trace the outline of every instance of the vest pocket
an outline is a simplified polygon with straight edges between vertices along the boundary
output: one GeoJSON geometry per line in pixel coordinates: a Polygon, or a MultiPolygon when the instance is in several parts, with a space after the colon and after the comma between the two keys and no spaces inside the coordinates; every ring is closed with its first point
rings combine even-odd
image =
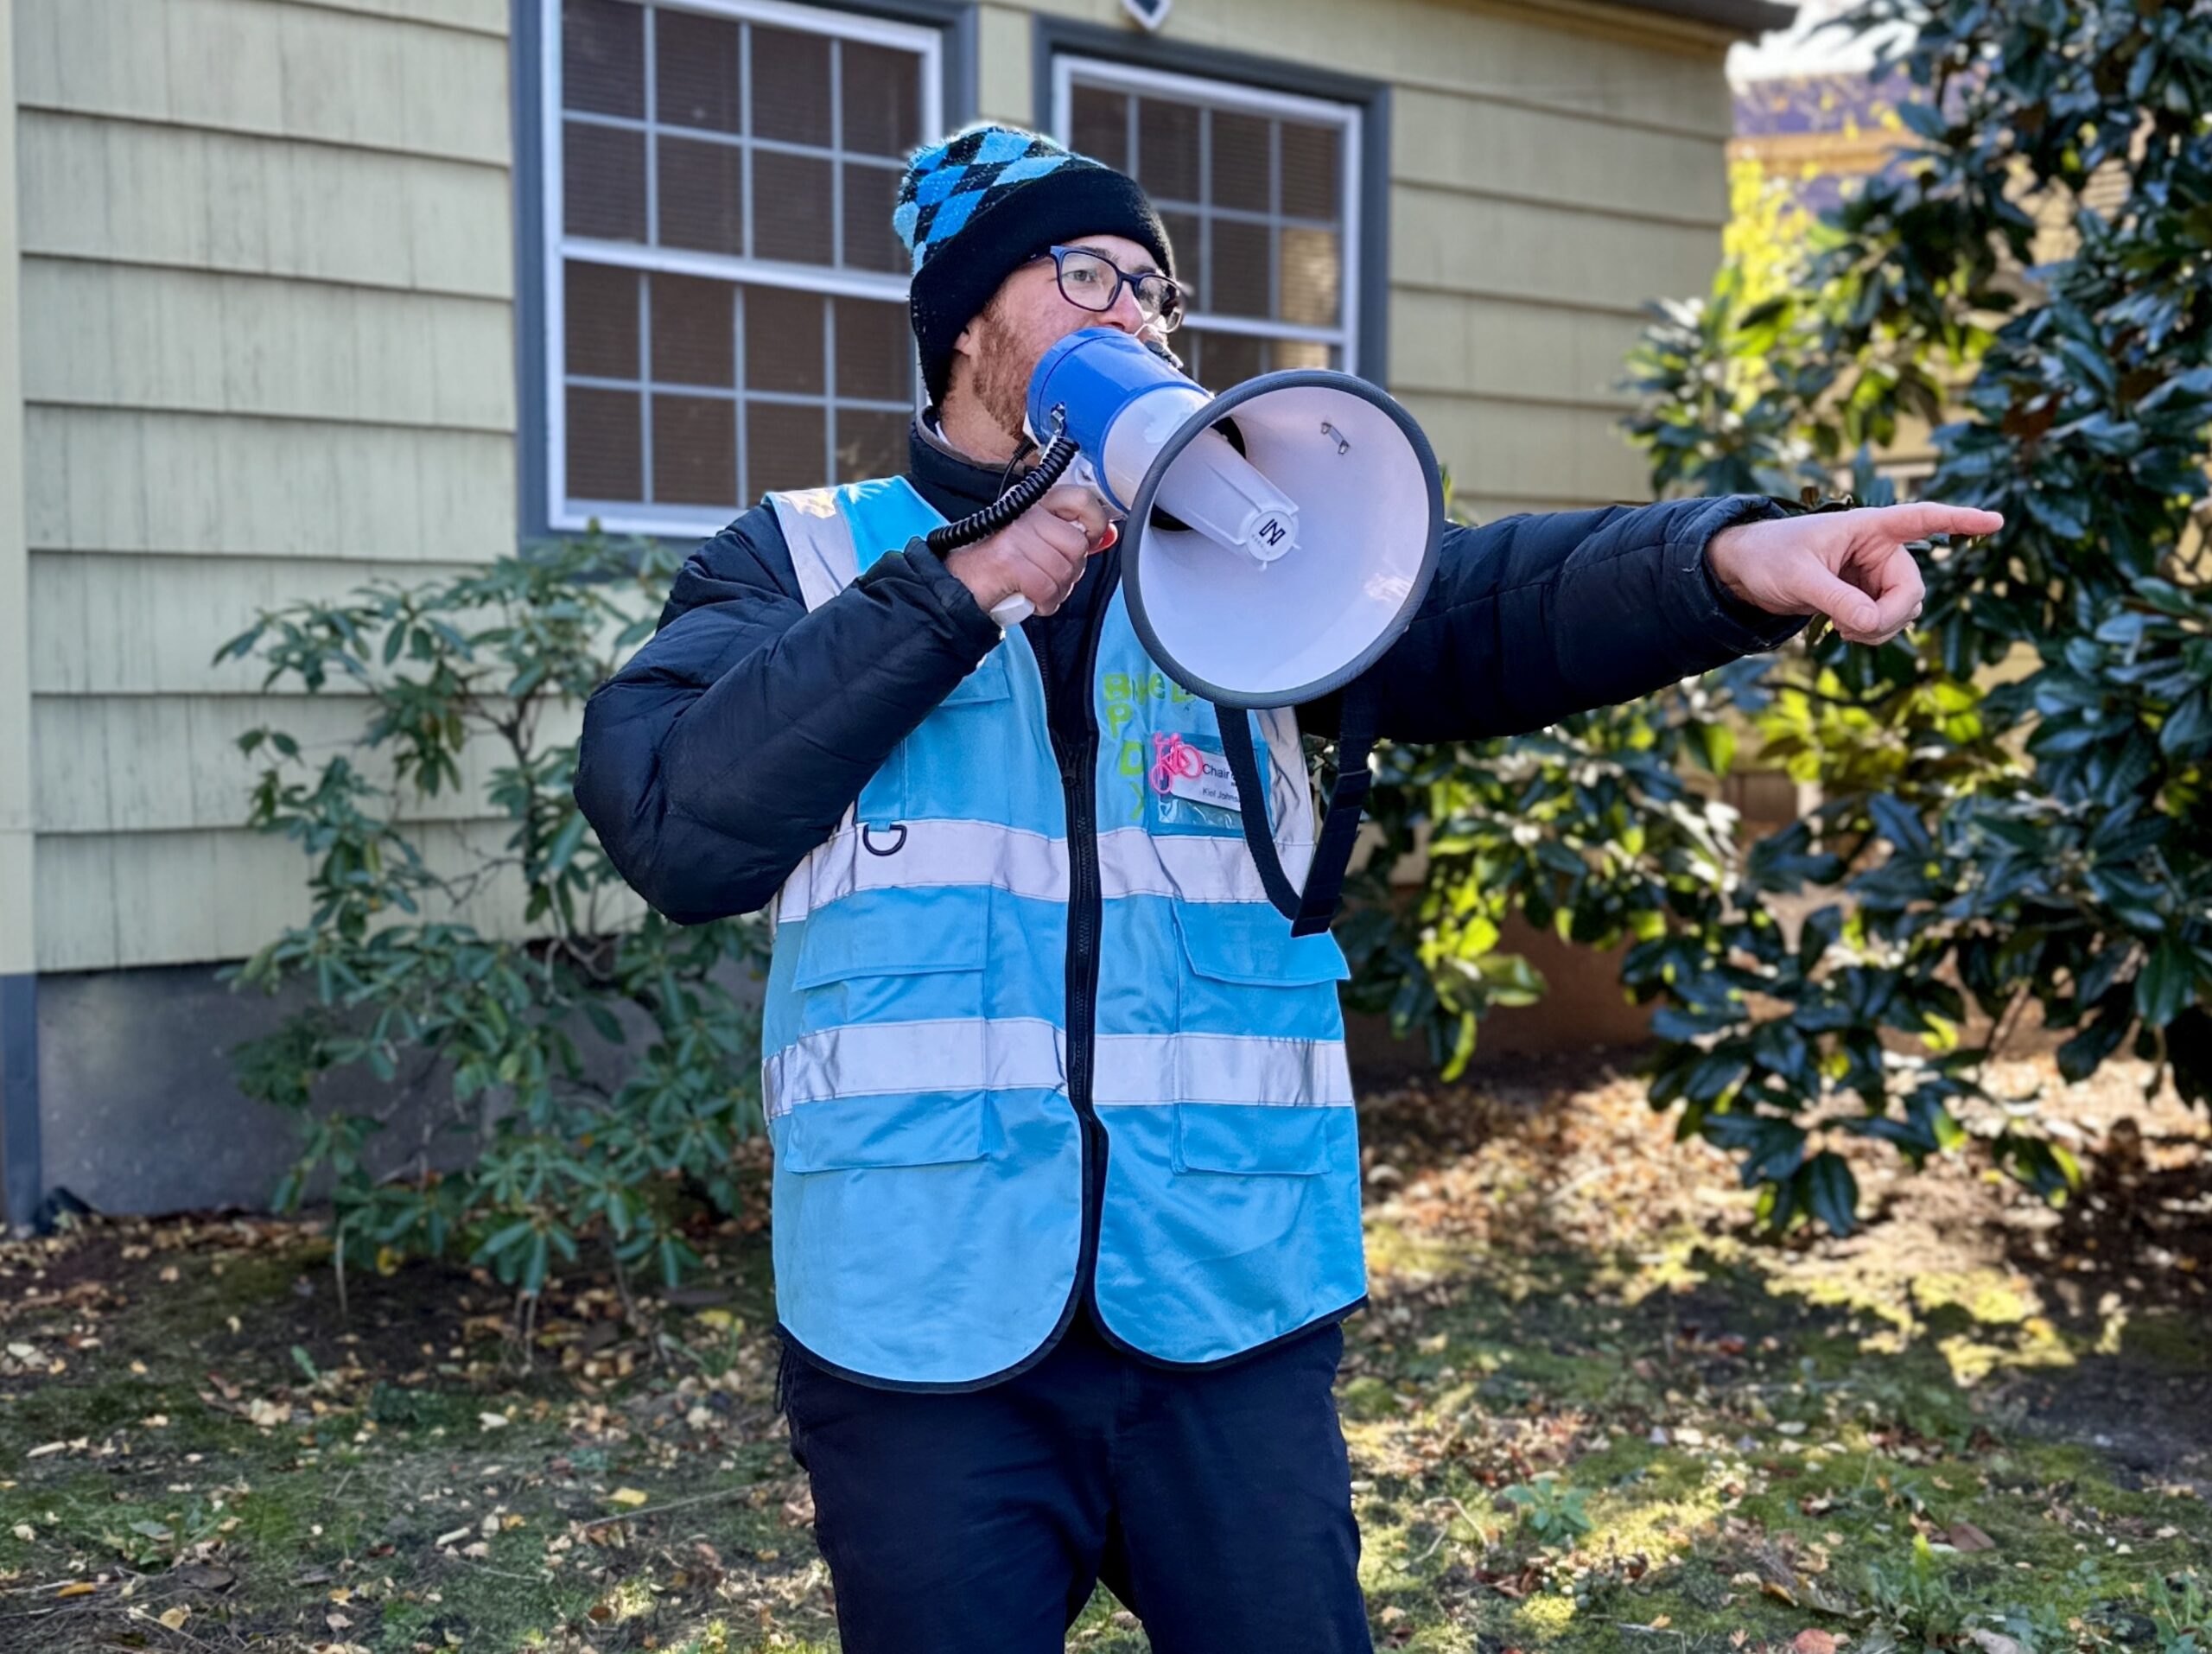
{"type": "Polygon", "coordinates": [[[1181,1103],[1176,1105],[1173,1167],[1178,1173],[1315,1176],[1329,1170],[1332,1107],[1181,1103]]]}
{"type": "Polygon", "coordinates": [[[1309,987],[1345,980],[1350,975],[1345,957],[1332,936],[1324,933],[1296,938],[1290,934],[1289,923],[1270,906],[1249,903],[1198,903],[1177,901],[1173,918],[1192,972],[1211,982],[1249,987],[1309,987]]]}
{"type": "Polygon", "coordinates": [[[775,1148],[781,1169],[797,1174],[855,1169],[918,1167],[980,1161],[991,1152],[992,1117],[985,1095],[981,1091],[962,1093],[922,1093],[902,1096],[842,1097],[797,1105],[785,1118],[775,1148]]]}
{"type": "Polygon", "coordinates": [[[950,781],[957,784],[976,760],[967,720],[972,709],[992,708],[1012,698],[1012,685],[1003,643],[983,658],[893,751],[865,786],[856,803],[856,820],[864,826],[886,827],[907,820],[912,815],[943,813],[926,805],[950,781]],[[950,779],[943,773],[950,764],[955,767],[950,779]]]}
{"type": "MultiPolygon", "coordinates": [[[[857,892],[810,913],[801,933],[792,975],[793,988],[807,991],[847,985],[864,992],[899,991],[903,978],[969,977],[970,982],[912,983],[910,990],[918,1002],[936,999],[941,989],[957,1002],[972,987],[976,1009],[965,1015],[981,1015],[982,976],[988,958],[991,904],[987,888],[958,887],[928,891],[923,900],[898,888],[857,892]]],[[[933,1014],[917,1009],[917,1018],[933,1014]]]]}
{"type": "Polygon", "coordinates": [[[831,904],[805,920],[791,980],[812,1026],[779,1058],[791,1102],[772,1130],[779,1167],[792,1173],[940,1165],[985,1158],[995,1128],[986,1094],[988,1075],[985,993],[990,904],[942,891],[918,903],[899,892],[864,893],[831,904]]]}

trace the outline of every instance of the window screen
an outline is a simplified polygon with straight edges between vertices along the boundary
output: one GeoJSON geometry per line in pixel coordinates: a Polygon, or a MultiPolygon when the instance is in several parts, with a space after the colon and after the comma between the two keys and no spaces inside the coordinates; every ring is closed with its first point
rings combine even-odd
{"type": "Polygon", "coordinates": [[[639,0],[546,0],[559,20],[548,171],[551,521],[572,529],[594,518],[624,531],[710,532],[767,492],[902,471],[916,379],[906,311],[906,258],[889,220],[904,156],[936,129],[937,39],[931,32],[836,12],[726,0],[640,4],[639,0]]]}
{"type": "Polygon", "coordinates": [[[1355,321],[1347,272],[1356,266],[1356,109],[1084,59],[1061,58],[1055,67],[1060,135],[1070,146],[1135,175],[1159,209],[1172,240],[1190,312],[1185,326],[1170,341],[1194,377],[1217,391],[1265,371],[1312,366],[1359,371],[1351,358],[1355,321]]]}

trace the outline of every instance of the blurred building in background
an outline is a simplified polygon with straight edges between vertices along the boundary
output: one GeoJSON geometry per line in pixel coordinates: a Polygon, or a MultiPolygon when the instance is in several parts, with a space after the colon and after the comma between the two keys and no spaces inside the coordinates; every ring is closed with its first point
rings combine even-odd
{"type": "MultiPolygon", "coordinates": [[[[1765,185],[1785,194],[1789,208],[1812,219],[1835,207],[1874,176],[1900,176],[1911,167],[1908,148],[1919,143],[1898,111],[1923,94],[1903,72],[1877,61],[1878,47],[1897,39],[1894,30],[1853,37],[1834,26],[1852,7],[1853,0],[1808,0],[1789,30],[1733,49],[1729,67],[1735,91],[1734,137],[1728,151],[1732,169],[1752,169],[1765,185]]],[[[2018,197],[2039,222],[2030,264],[2069,257],[2075,242],[2075,213],[2085,207],[2109,219],[2125,200],[2126,173],[2110,162],[2094,175],[2078,199],[2056,188],[2037,195],[2023,184],[2018,197]]],[[[1895,440],[1879,451],[1878,470],[1897,482],[1901,497],[1913,498],[1936,464],[1928,423],[1907,415],[1895,440]]],[[[2018,270],[2013,278],[2025,284],[2029,273],[2018,270]]]]}
{"type": "MultiPolygon", "coordinates": [[[[1198,378],[1222,386],[1267,368],[1325,363],[1387,384],[1425,424],[1465,507],[1483,517],[1649,497],[1644,467],[1618,431],[1619,369],[1649,297],[1702,292],[1719,258],[1734,107],[1724,67],[1731,46],[1790,19],[1764,0],[0,0],[10,154],[0,175],[0,1130],[9,1220],[25,1222],[57,1188],[109,1211],[260,1200],[289,1149],[284,1127],[236,1095],[226,1051],[272,1015],[213,976],[306,912],[300,852],[243,829],[251,773],[235,738],[272,722],[327,752],[355,733],[343,698],[272,700],[251,668],[211,658],[264,606],[452,567],[590,524],[690,541],[713,532],[766,490],[899,469],[914,392],[901,252],[887,222],[903,153],[977,115],[1033,124],[1137,175],[1163,207],[1196,302],[1184,350],[1198,378]]],[[[435,805],[442,833],[489,830],[467,794],[435,805]]]]}
{"type": "Polygon", "coordinates": [[[1778,75],[1746,80],[1737,88],[1732,159],[1754,161],[1766,177],[1785,188],[1798,208],[1815,215],[1837,206],[1857,181],[1897,167],[1894,147],[1908,135],[1897,105],[1916,91],[1902,73],[1892,68],[1878,77],[1863,70],[1778,75]]]}

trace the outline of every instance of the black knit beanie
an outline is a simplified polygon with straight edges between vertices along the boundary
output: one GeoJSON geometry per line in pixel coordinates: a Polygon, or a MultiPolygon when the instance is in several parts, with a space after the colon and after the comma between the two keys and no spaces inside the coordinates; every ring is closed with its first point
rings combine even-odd
{"type": "Polygon", "coordinates": [[[915,152],[902,179],[893,223],[912,256],[910,312],[929,401],[941,404],[948,385],[955,340],[1015,268],[1055,243],[1088,234],[1118,234],[1147,247],[1171,278],[1174,272],[1172,246],[1158,214],[1133,178],[1036,133],[1001,124],[982,123],[915,152]]]}

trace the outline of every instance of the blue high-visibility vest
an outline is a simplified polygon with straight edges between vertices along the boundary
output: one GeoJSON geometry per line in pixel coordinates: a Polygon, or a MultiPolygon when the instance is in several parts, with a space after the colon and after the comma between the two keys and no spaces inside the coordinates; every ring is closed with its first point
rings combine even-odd
{"type": "MultiPolygon", "coordinates": [[[[781,1328],[817,1359],[863,1377],[912,1385],[970,1385],[1020,1367],[1073,1313],[1086,1244],[1095,1246],[1090,1287],[1104,1328],[1132,1348],[1170,1363],[1217,1362],[1340,1313],[1364,1296],[1356,1126],[1337,985],[1349,972],[1328,934],[1298,938],[1266,897],[1224,779],[1217,709],[1178,687],[1146,656],[1117,593],[1103,616],[1090,690],[1099,738],[1093,774],[1065,784],[1048,735],[1044,681],[1018,627],[893,751],[840,824],[779,893],[764,1021],[763,1096],[774,1155],[772,1236],[781,1328]],[[1103,1129],[1103,1188],[1096,1235],[1085,1237],[1085,1116],[1103,1129]]],[[[944,522],[903,478],[772,497],[810,609],[830,601],[872,561],[944,522]]],[[[1300,881],[1313,851],[1314,810],[1293,713],[1249,713],[1273,833],[1287,875],[1300,881]]]]}

